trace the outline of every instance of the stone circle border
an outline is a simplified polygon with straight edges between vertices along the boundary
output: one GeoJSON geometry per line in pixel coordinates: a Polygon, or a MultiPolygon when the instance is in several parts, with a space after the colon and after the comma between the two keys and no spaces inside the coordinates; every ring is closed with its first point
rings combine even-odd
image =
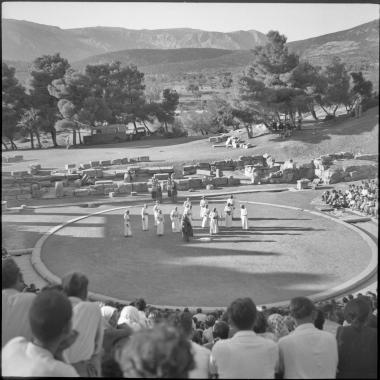
{"type": "MultiPolygon", "coordinates": [[[[261,202],[245,201],[239,201],[239,203],[256,204],[289,209],[293,210],[306,212],[341,224],[360,235],[370,248],[371,254],[371,258],[369,263],[365,269],[353,278],[343,283],[328,290],[308,296],[312,301],[316,302],[341,295],[348,292],[351,289],[365,282],[377,272],[378,263],[377,256],[377,245],[366,233],[350,224],[320,212],[310,210],[297,207],[284,205],[261,202]]],[[[56,232],[68,225],[89,217],[122,209],[138,207],[142,207],[142,205],[125,206],[108,209],[77,217],[52,228],[43,235],[37,242],[32,252],[31,259],[31,263],[33,267],[40,276],[49,283],[57,284],[61,284],[61,278],[52,273],[41,260],[41,254],[42,248],[47,239],[56,232]]],[[[123,304],[127,304],[131,301],[116,298],[93,292],[88,292],[89,300],[104,302],[111,301],[123,304]]],[[[226,309],[226,306],[215,307],[209,306],[189,306],[186,307],[193,308],[201,307],[205,311],[212,311],[216,309],[226,309]]],[[[289,300],[266,304],[267,307],[278,307],[289,305],[289,300]]],[[[149,304],[152,306],[160,308],[177,309],[183,309],[185,306],[167,305],[161,305],[149,304]]]]}

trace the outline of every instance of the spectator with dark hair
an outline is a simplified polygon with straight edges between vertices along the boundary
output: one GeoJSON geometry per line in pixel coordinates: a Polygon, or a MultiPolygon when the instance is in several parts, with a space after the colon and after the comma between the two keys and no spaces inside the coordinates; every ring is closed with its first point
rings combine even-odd
{"type": "Polygon", "coordinates": [[[11,339],[18,336],[31,340],[32,336],[28,315],[29,310],[35,298],[35,294],[22,292],[25,287],[21,271],[15,262],[12,258],[7,258],[2,261],[2,348],[11,339]]]}
{"type": "Polygon", "coordinates": [[[211,342],[204,344],[204,347],[209,349],[210,350],[211,350],[215,343],[221,339],[227,339],[229,335],[229,326],[226,322],[220,321],[216,321],[212,329],[213,338],[212,342],[211,342]]]}
{"type": "Polygon", "coordinates": [[[143,327],[148,327],[148,324],[147,319],[145,314],[146,304],[145,300],[142,298],[140,298],[135,301],[135,307],[138,309],[140,317],[141,323],[145,326],[143,327]]]}
{"type": "Polygon", "coordinates": [[[216,319],[214,315],[212,314],[208,314],[205,323],[206,327],[204,331],[203,330],[202,340],[202,344],[204,344],[209,343],[213,341],[213,327],[215,323],[216,319]]]}
{"type": "Polygon", "coordinates": [[[268,316],[268,325],[269,331],[273,333],[275,338],[276,343],[280,338],[285,336],[289,334],[289,332],[285,323],[284,318],[283,316],[277,313],[275,313],[268,316]]]}
{"type": "Polygon", "coordinates": [[[191,350],[194,359],[195,365],[194,369],[189,372],[189,378],[208,378],[210,374],[209,365],[210,355],[210,351],[198,344],[193,341],[192,340],[194,332],[193,325],[192,317],[190,313],[186,312],[183,312],[172,316],[171,322],[188,340],[191,344],[191,350]]]}
{"type": "Polygon", "coordinates": [[[160,310],[154,309],[150,311],[148,315],[147,322],[148,327],[152,328],[156,325],[160,323],[162,320],[162,312],[161,314],[160,310]]]}
{"type": "Polygon", "coordinates": [[[313,324],[316,317],[316,310],[314,305],[311,300],[305,297],[296,297],[291,300],[290,305],[290,314],[296,320],[297,326],[293,332],[279,340],[280,360],[280,373],[283,373],[284,379],[299,378],[335,378],[338,361],[337,343],[335,337],[330,333],[319,330],[313,324]]]}
{"type": "Polygon", "coordinates": [[[174,328],[162,325],[149,329],[143,329],[133,334],[129,340],[120,351],[117,360],[123,373],[124,377],[130,378],[187,378],[189,373],[194,367],[194,360],[192,355],[190,342],[174,328]]]}
{"type": "Polygon", "coordinates": [[[61,292],[54,290],[46,290],[35,296],[28,315],[33,336],[33,343],[20,336],[14,338],[9,341],[2,350],[2,376],[31,377],[77,377],[78,375],[74,368],[70,365],[64,362],[62,355],[62,351],[71,346],[77,337],[78,333],[72,329],[71,321],[72,319],[72,309],[71,304],[67,297],[61,292]]]}
{"type": "Polygon", "coordinates": [[[104,324],[99,306],[96,303],[87,301],[88,291],[88,278],[83,274],[74,272],[65,276],[62,281],[63,290],[68,296],[73,308],[73,328],[79,332],[79,338],[69,349],[64,352],[64,356],[67,362],[73,364],[80,376],[87,377],[100,376],[101,353],[103,344],[104,324]]]}
{"type": "Polygon", "coordinates": [[[275,342],[276,341],[276,337],[273,333],[268,331],[268,322],[266,317],[264,313],[259,311],[258,311],[255,322],[253,327],[253,331],[258,335],[264,338],[267,338],[275,342]]]}
{"type": "Polygon", "coordinates": [[[314,325],[317,329],[322,330],[323,330],[324,325],[325,321],[325,319],[323,311],[320,309],[316,309],[316,316],[314,321],[314,325]]]}
{"type": "Polygon", "coordinates": [[[336,314],[336,309],[333,304],[329,303],[327,304],[326,304],[322,307],[322,311],[324,315],[324,321],[323,330],[332,333],[336,338],[336,334],[337,330],[340,326],[340,325],[337,321],[338,319],[336,314]]]}
{"type": "Polygon", "coordinates": [[[344,310],[345,320],[351,325],[338,327],[337,336],[339,357],[338,372],[338,378],[377,378],[377,329],[372,328],[365,325],[367,321],[370,312],[370,308],[367,302],[361,298],[357,298],[349,301],[344,310]]]}
{"type": "Polygon", "coordinates": [[[276,343],[270,340],[256,335],[253,329],[257,313],[256,306],[250,298],[239,298],[232,302],[228,309],[230,324],[236,331],[232,338],[216,342],[211,351],[211,370],[213,375],[218,375],[219,378],[275,378],[276,365],[278,361],[278,348],[276,343]]]}

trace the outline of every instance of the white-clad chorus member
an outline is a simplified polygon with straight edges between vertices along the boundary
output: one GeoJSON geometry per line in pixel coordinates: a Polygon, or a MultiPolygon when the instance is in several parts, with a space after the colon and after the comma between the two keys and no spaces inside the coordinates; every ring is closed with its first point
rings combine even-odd
{"type": "Polygon", "coordinates": [[[212,212],[211,211],[209,216],[210,220],[210,235],[216,234],[219,232],[219,228],[218,223],[219,215],[216,208],[214,208],[212,212]]]}
{"type": "Polygon", "coordinates": [[[225,219],[225,226],[228,227],[232,227],[232,206],[228,203],[227,203],[224,209],[225,219]]]}
{"type": "Polygon", "coordinates": [[[156,201],[155,205],[153,207],[154,221],[154,225],[157,226],[157,218],[160,208],[159,210],[159,206],[160,202],[158,201],[156,201]]]}
{"type": "Polygon", "coordinates": [[[203,218],[203,214],[205,206],[208,204],[207,200],[205,200],[205,196],[202,196],[201,200],[200,201],[200,216],[201,220],[203,218]]]}
{"type": "Polygon", "coordinates": [[[124,237],[132,236],[132,232],[131,228],[130,219],[129,210],[126,210],[124,214],[124,237]]]}
{"type": "Polygon", "coordinates": [[[203,209],[202,218],[202,228],[208,227],[207,226],[210,220],[210,210],[208,205],[207,203],[203,209]]]}
{"type": "Polygon", "coordinates": [[[161,210],[158,211],[157,220],[157,234],[158,236],[162,236],[164,233],[164,215],[163,215],[161,210]]]}
{"type": "Polygon", "coordinates": [[[147,206],[145,203],[141,211],[142,225],[142,229],[143,231],[147,231],[148,229],[148,222],[149,220],[147,206]]]}
{"type": "Polygon", "coordinates": [[[226,203],[230,204],[232,209],[232,218],[234,218],[235,202],[235,201],[232,194],[231,194],[229,199],[227,199],[226,203]]]}
{"type": "Polygon", "coordinates": [[[176,206],[171,212],[170,214],[170,218],[172,223],[172,231],[175,232],[181,232],[181,229],[179,215],[177,208],[176,206]]]}
{"type": "Polygon", "coordinates": [[[248,212],[244,205],[241,205],[241,217],[242,229],[244,230],[248,230],[248,212]]]}

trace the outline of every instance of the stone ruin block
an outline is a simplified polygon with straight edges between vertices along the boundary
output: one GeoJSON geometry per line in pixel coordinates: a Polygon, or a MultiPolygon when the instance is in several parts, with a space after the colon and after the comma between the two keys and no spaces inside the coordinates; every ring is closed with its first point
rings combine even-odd
{"type": "Polygon", "coordinates": [[[210,170],[210,163],[206,162],[200,162],[197,164],[197,168],[199,169],[210,170]]]}
{"type": "Polygon", "coordinates": [[[21,194],[21,189],[18,187],[14,187],[16,188],[3,188],[2,191],[2,196],[6,195],[8,196],[13,195],[17,195],[21,194]]]}
{"type": "Polygon", "coordinates": [[[89,162],[91,167],[91,168],[95,168],[100,166],[100,162],[98,161],[91,161],[89,162]]]}
{"type": "Polygon", "coordinates": [[[82,174],[85,175],[87,175],[89,177],[96,177],[97,170],[95,169],[86,169],[84,170],[83,170],[82,174]]]}
{"type": "Polygon", "coordinates": [[[100,163],[101,166],[111,166],[111,160],[101,160],[100,163]]]}
{"type": "Polygon", "coordinates": [[[17,200],[21,201],[28,200],[32,199],[32,195],[29,193],[30,194],[25,194],[17,195],[17,200]]]}
{"type": "Polygon", "coordinates": [[[111,165],[118,165],[122,164],[122,163],[121,159],[114,159],[112,160],[111,161],[111,165]]]}
{"type": "Polygon", "coordinates": [[[79,174],[67,174],[66,179],[72,181],[79,180],[81,177],[81,175],[79,174]]]}
{"type": "Polygon", "coordinates": [[[226,177],[220,177],[218,178],[213,178],[213,181],[212,182],[215,187],[224,186],[228,185],[228,178],[226,177]]]}
{"type": "Polygon", "coordinates": [[[218,136],[211,136],[213,137],[209,137],[209,142],[211,143],[215,143],[219,142],[219,140],[218,136]]]}
{"type": "Polygon", "coordinates": [[[102,185],[97,184],[99,185],[90,185],[89,188],[92,195],[103,195],[104,193],[104,185],[100,184],[102,185]]]}
{"type": "Polygon", "coordinates": [[[128,157],[123,157],[125,158],[121,158],[121,164],[127,164],[129,161],[128,157]]]}
{"type": "Polygon", "coordinates": [[[137,192],[139,193],[143,193],[148,192],[148,183],[146,182],[135,182],[131,184],[132,189],[137,192]]]}
{"type": "Polygon", "coordinates": [[[240,179],[238,178],[236,178],[232,176],[231,176],[229,177],[228,178],[228,186],[236,186],[240,185],[240,179]]]}
{"type": "Polygon", "coordinates": [[[117,186],[117,192],[120,194],[126,194],[130,193],[131,188],[125,184],[123,183],[118,183],[117,186]]]}
{"type": "Polygon", "coordinates": [[[282,181],[286,183],[292,183],[296,180],[297,176],[297,171],[298,170],[289,168],[287,169],[282,170],[282,181]]]}
{"type": "Polygon", "coordinates": [[[342,169],[340,168],[329,168],[329,169],[322,172],[322,177],[321,177],[325,185],[326,184],[334,184],[340,182],[344,179],[345,175],[342,169]]]}
{"type": "Polygon", "coordinates": [[[79,197],[89,196],[90,194],[90,193],[89,189],[75,189],[74,192],[74,196],[79,197]]]}
{"type": "Polygon", "coordinates": [[[141,156],[140,158],[139,156],[139,161],[142,162],[148,162],[150,161],[150,157],[148,156],[141,156]]]}
{"type": "Polygon", "coordinates": [[[183,174],[186,175],[196,174],[196,171],[197,169],[195,165],[187,165],[189,166],[184,166],[183,169],[183,174]]]}
{"type": "Polygon", "coordinates": [[[202,179],[200,178],[190,178],[189,181],[189,188],[198,189],[202,188],[203,186],[202,179]]]}
{"type": "Polygon", "coordinates": [[[103,176],[103,170],[101,169],[96,169],[96,177],[98,178],[102,178],[103,176]]]}
{"type": "Polygon", "coordinates": [[[65,187],[67,188],[63,188],[63,193],[65,197],[70,197],[74,196],[74,189],[70,187],[65,187]]]}
{"type": "Polygon", "coordinates": [[[291,160],[288,160],[284,162],[285,163],[281,165],[281,170],[291,169],[294,170],[296,169],[296,163],[291,160]]]}
{"type": "Polygon", "coordinates": [[[175,181],[177,185],[177,189],[180,191],[186,191],[190,188],[189,184],[189,180],[187,179],[177,179],[175,181]]]}
{"type": "Polygon", "coordinates": [[[76,168],[76,164],[65,164],[65,169],[67,170],[71,169],[76,168]]]}
{"type": "Polygon", "coordinates": [[[354,159],[359,160],[365,160],[374,161],[378,162],[379,158],[379,154],[358,154],[354,156],[354,159]]]}
{"type": "Polygon", "coordinates": [[[28,172],[26,171],[11,171],[11,176],[16,177],[20,177],[27,176],[28,174],[28,172]]]}
{"type": "Polygon", "coordinates": [[[81,180],[79,179],[75,179],[73,184],[75,188],[80,188],[81,186],[81,180]]]}
{"type": "Polygon", "coordinates": [[[169,176],[170,178],[170,173],[157,173],[152,176],[158,180],[167,180],[168,178],[169,176]]]}
{"type": "Polygon", "coordinates": [[[90,167],[92,166],[88,163],[81,163],[79,166],[80,169],[84,169],[84,170],[92,168],[90,167]]]}

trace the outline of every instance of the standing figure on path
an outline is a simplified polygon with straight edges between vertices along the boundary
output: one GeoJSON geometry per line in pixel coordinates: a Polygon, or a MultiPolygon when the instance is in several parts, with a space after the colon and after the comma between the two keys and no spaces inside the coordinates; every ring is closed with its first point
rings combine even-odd
{"type": "Polygon", "coordinates": [[[203,210],[202,223],[202,228],[208,227],[207,226],[207,225],[210,219],[210,210],[208,206],[208,204],[206,204],[203,210]]]}
{"type": "Polygon", "coordinates": [[[232,207],[230,203],[227,203],[224,209],[225,219],[225,226],[228,227],[232,227],[232,207]]]}
{"type": "Polygon", "coordinates": [[[227,200],[227,204],[230,204],[232,210],[231,214],[233,220],[234,217],[235,203],[235,202],[233,198],[233,195],[231,194],[229,199],[227,200]]]}
{"type": "Polygon", "coordinates": [[[172,224],[172,231],[175,232],[180,232],[180,227],[179,214],[177,210],[177,207],[176,207],[171,211],[170,216],[170,217],[172,224]]]}
{"type": "Polygon", "coordinates": [[[177,201],[177,186],[173,179],[172,181],[171,190],[171,198],[173,203],[176,203],[177,201]]]}
{"type": "Polygon", "coordinates": [[[182,218],[182,236],[184,241],[189,242],[189,238],[193,236],[193,233],[192,226],[187,215],[188,214],[184,214],[182,218]]]}
{"type": "Polygon", "coordinates": [[[170,176],[168,176],[167,185],[167,192],[168,198],[171,198],[172,186],[172,181],[170,176]]]}
{"type": "Polygon", "coordinates": [[[154,220],[154,225],[157,226],[157,218],[159,211],[159,206],[160,202],[157,200],[155,205],[153,206],[154,220]]]}
{"type": "Polygon", "coordinates": [[[193,224],[192,213],[192,205],[190,205],[190,207],[186,209],[185,210],[184,214],[186,214],[188,216],[189,220],[189,221],[191,224],[191,225],[193,224]]]}
{"type": "Polygon", "coordinates": [[[190,198],[187,198],[185,202],[183,203],[183,207],[186,208],[190,208],[190,207],[192,204],[190,200],[190,198]]]}
{"type": "Polygon", "coordinates": [[[148,215],[149,215],[147,210],[147,206],[145,203],[141,211],[142,223],[142,229],[143,231],[147,231],[148,229],[148,222],[149,220],[148,215]]]}
{"type": "Polygon", "coordinates": [[[132,232],[131,228],[130,219],[129,210],[126,210],[124,214],[124,237],[132,236],[132,232]]]}
{"type": "Polygon", "coordinates": [[[162,236],[164,233],[164,217],[161,210],[158,211],[157,220],[157,234],[158,236],[162,236]]]}
{"type": "Polygon", "coordinates": [[[202,196],[202,199],[200,201],[200,217],[202,220],[204,211],[206,205],[208,204],[207,200],[205,200],[205,196],[202,196]]]}
{"type": "Polygon", "coordinates": [[[69,134],[66,138],[66,149],[69,149],[70,147],[70,136],[69,134]]]}
{"type": "Polygon", "coordinates": [[[244,205],[241,205],[241,217],[242,229],[244,230],[248,230],[248,214],[247,210],[244,205]]]}
{"type": "Polygon", "coordinates": [[[152,178],[152,199],[155,200],[156,200],[157,196],[157,180],[154,178],[152,178]]]}
{"type": "Polygon", "coordinates": [[[210,235],[217,234],[219,231],[218,221],[219,217],[218,213],[216,208],[214,208],[212,212],[211,211],[209,216],[210,220],[210,235]]]}
{"type": "Polygon", "coordinates": [[[157,199],[161,204],[162,202],[162,189],[160,184],[158,182],[157,187],[157,199]]]}

